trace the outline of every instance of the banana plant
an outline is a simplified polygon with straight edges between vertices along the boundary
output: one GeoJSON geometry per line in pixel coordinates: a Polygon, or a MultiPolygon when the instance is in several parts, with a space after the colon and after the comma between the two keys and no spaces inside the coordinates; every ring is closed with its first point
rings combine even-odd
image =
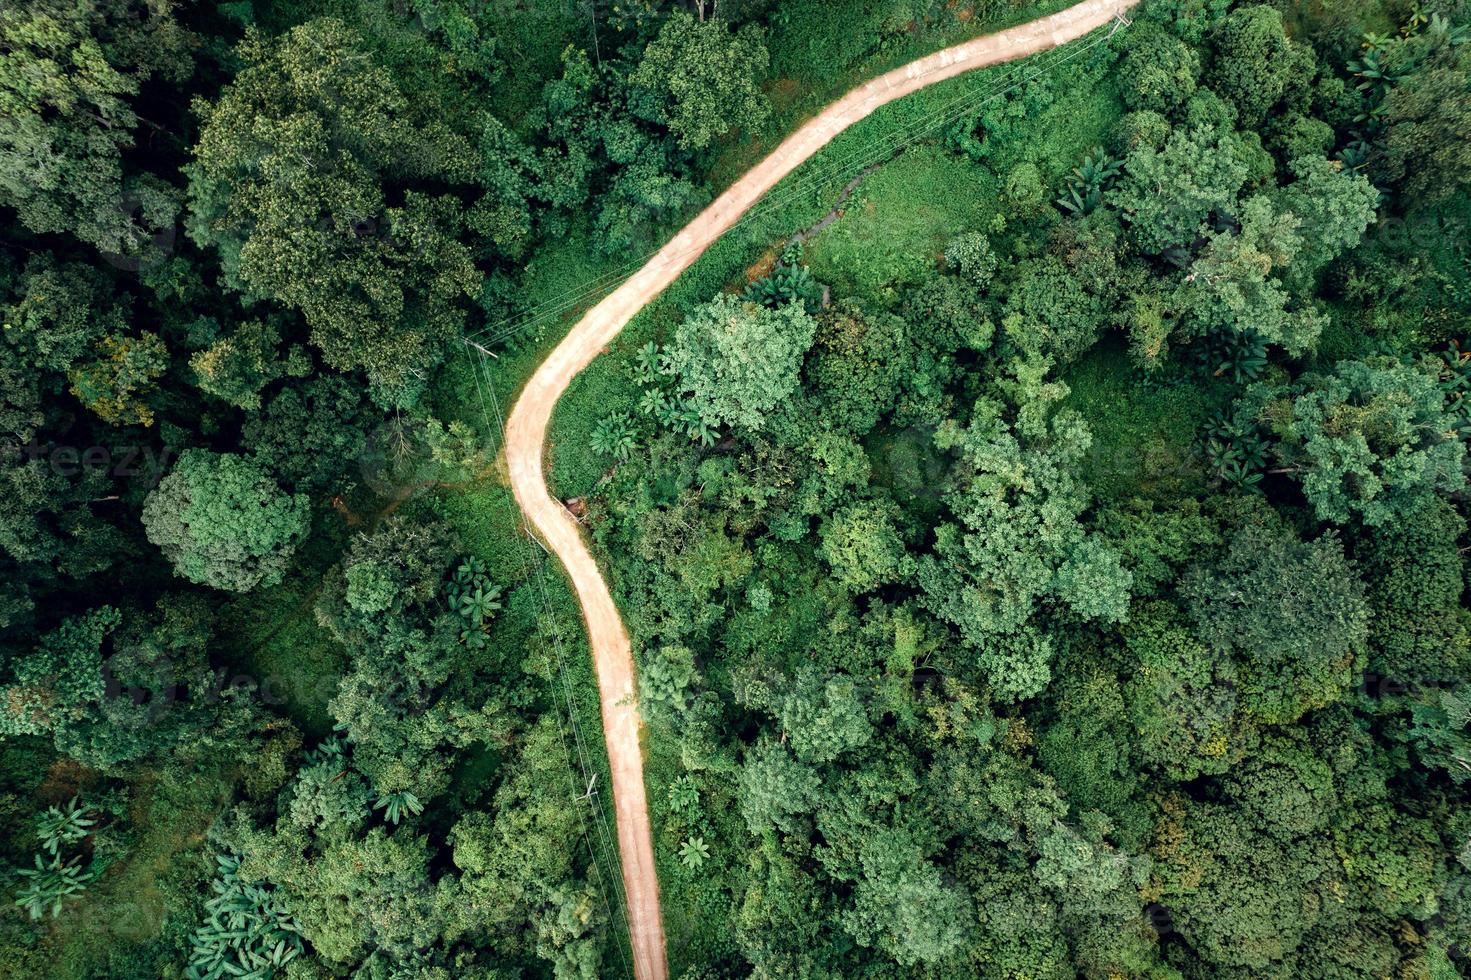
{"type": "Polygon", "coordinates": [[[82,894],[97,874],[93,867],[82,868],[80,856],[65,860],[55,855],[48,862],[38,854],[34,856],[34,867],[18,869],[17,874],[25,881],[13,904],[26,910],[31,919],[38,920],[48,914],[53,918],[58,916],[66,899],[82,894]]]}
{"type": "Polygon", "coordinates": [[[487,644],[486,630],[495,613],[501,609],[502,589],[492,583],[482,563],[472,556],[459,565],[445,589],[449,607],[464,620],[465,626],[460,632],[460,640],[471,649],[483,649],[487,644]]]}
{"type": "Polygon", "coordinates": [[[190,956],[185,975],[190,980],[221,980],[225,978],[248,978],[266,980],[275,976],[304,950],[300,933],[279,892],[270,882],[244,880],[239,873],[241,859],[236,854],[217,855],[217,877],[211,885],[215,895],[205,903],[206,920],[190,937],[190,956]]]}
{"type": "Polygon", "coordinates": [[[621,462],[628,459],[637,445],[638,435],[634,419],[626,413],[618,412],[605,417],[594,430],[591,439],[591,447],[597,453],[612,457],[621,462]]]}
{"type": "Polygon", "coordinates": [[[36,819],[36,831],[44,849],[54,857],[58,856],[63,845],[74,843],[88,836],[96,824],[96,820],[88,817],[86,808],[80,805],[77,798],[73,797],[64,807],[55,805],[50,807],[36,819]]]}
{"type": "Polygon", "coordinates": [[[1056,200],[1057,205],[1064,210],[1079,216],[1089,214],[1102,203],[1103,194],[1110,188],[1122,170],[1122,161],[1111,158],[1099,148],[1095,148],[1082,162],[1079,166],[1074,168],[1065,193],[1056,200]]]}
{"type": "Polygon", "coordinates": [[[398,791],[379,796],[373,805],[373,809],[377,810],[382,809],[386,820],[396,826],[405,814],[416,816],[422,812],[423,806],[415,794],[408,791],[398,791]]]}

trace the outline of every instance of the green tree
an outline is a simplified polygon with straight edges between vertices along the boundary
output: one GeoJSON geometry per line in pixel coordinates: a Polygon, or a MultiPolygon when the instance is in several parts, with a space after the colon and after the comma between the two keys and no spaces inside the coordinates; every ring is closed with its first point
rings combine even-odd
{"type": "Polygon", "coordinates": [[[1119,69],[1121,98],[1130,109],[1169,113],[1182,107],[1197,86],[1200,70],[1200,58],[1195,50],[1152,23],[1143,23],[1134,32],[1119,69]]]}
{"type": "Polygon", "coordinates": [[[1296,478],[1321,519],[1342,524],[1356,517],[1371,526],[1381,525],[1412,506],[1426,492],[1455,492],[1465,486],[1464,448],[1435,375],[1421,366],[1386,357],[1337,362],[1331,374],[1307,374],[1292,386],[1255,386],[1243,400],[1243,409],[1276,437],[1275,451],[1283,470],[1296,478]]]}
{"type": "Polygon", "coordinates": [[[261,585],[275,585],[285,576],[297,546],[306,538],[310,521],[308,501],[301,495],[288,495],[249,457],[191,449],[181,453],[172,471],[147,496],[141,518],[150,541],[161,548],[180,575],[199,584],[245,593],[261,585]]]}
{"type": "Polygon", "coordinates": [[[814,339],[815,323],[798,304],[790,304],[775,311],[723,294],[690,312],[680,324],[669,352],[670,360],[700,417],[709,426],[733,425],[757,432],[766,427],[768,414],[796,391],[803,357],[814,339]]]}
{"type": "Polygon", "coordinates": [[[684,10],[676,10],[662,23],[658,35],[646,46],[641,61],[629,78],[635,112],[667,126],[685,150],[702,150],[734,129],[754,130],[765,118],[768,108],[759,87],[770,60],[759,29],[749,24],[734,32],[720,16],[698,21],[684,10]]]}
{"type": "Polygon", "coordinates": [[[200,389],[234,406],[254,413],[262,407],[262,389],[286,374],[305,375],[311,373],[311,364],[298,346],[284,360],[279,353],[281,338],[279,327],[274,322],[253,320],[239,325],[227,336],[217,339],[190,357],[189,364],[200,389]]]}
{"type": "Polygon", "coordinates": [[[905,967],[937,962],[959,951],[967,937],[967,923],[971,916],[971,905],[963,890],[943,881],[939,867],[927,860],[921,847],[900,830],[871,836],[863,845],[861,857],[862,875],[854,889],[853,907],[843,915],[843,926],[860,944],[878,949],[905,967]]]}
{"type": "Polygon", "coordinates": [[[885,584],[900,580],[907,575],[913,564],[894,525],[893,509],[876,500],[851,503],[837,511],[824,521],[819,531],[821,542],[819,551],[843,586],[856,593],[869,592],[885,584]]]}
{"type": "Polygon", "coordinates": [[[70,392],[106,422],[115,425],[151,425],[154,415],[146,399],[154,391],[156,381],[168,368],[168,349],[156,334],[144,332],[135,337],[107,335],[97,343],[98,359],[78,366],[69,372],[70,392]]]}
{"type": "Polygon", "coordinates": [[[215,103],[195,105],[203,123],[189,171],[190,234],[199,244],[218,248],[228,283],[251,297],[268,297],[301,311],[329,365],[367,371],[375,399],[386,406],[413,402],[443,345],[463,324],[462,300],[479,289],[480,276],[459,236],[464,210],[454,195],[429,193],[418,188],[469,183],[472,151],[467,142],[430,122],[418,127],[395,80],[364,51],[362,38],[339,21],[319,18],[270,41],[252,32],[238,51],[245,65],[215,103]]]}
{"type": "Polygon", "coordinates": [[[1045,381],[1046,361],[1016,366],[1011,396],[1018,406],[1012,422],[1003,403],[987,397],[976,402],[969,426],[946,423],[936,435],[936,446],[959,453],[954,489],[945,495],[950,517],[936,529],[933,553],[920,559],[917,573],[927,607],[942,619],[955,625],[999,695],[1012,701],[1039,693],[1050,677],[1051,640],[1031,623],[1034,615],[1056,600],[1084,617],[1121,615],[1131,580],[1108,548],[1094,544],[1076,551],[1088,538],[1080,518],[1089,503],[1089,492],[1075,474],[1092,438],[1078,413],[1055,406],[1068,393],[1065,384],[1045,381]],[[1101,594],[1091,594],[1089,583],[1117,568],[1118,575],[1101,594]]]}
{"type": "MultiPolygon", "coordinates": [[[[358,477],[349,467],[367,467],[376,473],[376,453],[370,453],[366,431],[373,416],[359,387],[346,378],[323,372],[303,383],[286,385],[265,402],[261,411],[249,415],[242,429],[242,444],[253,456],[295,490],[310,491],[324,488],[345,476],[358,477]]],[[[374,450],[383,451],[392,447],[374,446],[374,450]]],[[[392,430],[380,429],[379,435],[386,435],[392,430]]]]}
{"type": "Polygon", "coordinates": [[[1269,724],[1288,724],[1306,712],[1336,702],[1347,693],[1368,639],[1368,611],[1363,585],[1332,531],[1312,541],[1298,541],[1286,526],[1267,521],[1250,523],[1236,531],[1224,556],[1214,564],[1194,566],[1180,585],[1202,637],[1216,651],[1229,651],[1242,658],[1241,690],[1243,706],[1269,724]]]}
{"type": "Polygon", "coordinates": [[[1078,269],[1070,268],[1055,256],[1016,263],[1004,307],[1005,315],[1000,325],[1008,338],[1029,358],[1047,357],[1062,366],[1077,359],[1096,342],[1106,316],[1105,302],[1089,290],[1078,269]]]}
{"type": "Polygon", "coordinates": [[[1241,205],[1240,231],[1212,233],[1192,265],[1176,297],[1197,335],[1228,334],[1251,329],[1265,341],[1279,344],[1298,357],[1314,347],[1327,319],[1311,305],[1296,302],[1282,283],[1279,274],[1292,266],[1305,242],[1298,232],[1300,219],[1291,213],[1276,211],[1267,198],[1258,194],[1241,205]]]}
{"type": "Polygon", "coordinates": [[[1160,847],[1156,872],[1175,926],[1198,954],[1206,971],[1230,968],[1263,971],[1279,965],[1296,950],[1318,918],[1319,910],[1334,902],[1325,873],[1336,859],[1322,835],[1297,837],[1286,843],[1267,833],[1242,809],[1205,803],[1189,805],[1178,799],[1169,802],[1166,817],[1184,826],[1173,848],[1160,847]]]}
{"type": "Polygon", "coordinates": [[[59,753],[103,772],[119,772],[129,763],[174,752],[193,757],[240,746],[241,725],[250,723],[249,713],[229,702],[218,703],[208,656],[213,630],[207,605],[193,597],[166,596],[149,612],[105,606],[66,619],[26,649],[0,649],[0,693],[9,709],[0,713],[0,735],[47,735],[59,753]]]}
{"type": "Polygon", "coordinates": [[[125,164],[125,155],[136,146],[139,124],[154,126],[139,115],[145,104],[139,93],[148,82],[180,82],[190,74],[194,37],[174,19],[174,3],[132,0],[104,3],[69,3],[62,0],[39,0],[0,8],[0,153],[0,204],[14,208],[25,226],[38,233],[70,233],[108,253],[144,258],[155,235],[172,228],[178,209],[178,192],[159,179],[125,164]]]}
{"type": "Polygon", "coordinates": [[[822,405],[825,420],[860,435],[869,431],[894,407],[907,376],[912,372],[912,344],[906,322],[897,316],[866,311],[851,303],[840,303],[816,315],[815,343],[803,373],[808,386],[822,405]]]}
{"type": "Polygon", "coordinates": [[[1133,576],[1124,568],[1121,554],[1095,534],[1079,542],[1057,569],[1053,590],[1066,605],[1083,618],[1105,622],[1119,622],[1127,618],[1133,576]]]}
{"type": "Polygon", "coordinates": [[[801,823],[797,818],[812,811],[819,795],[821,784],[818,772],[794,759],[789,748],[773,740],[762,740],[747,751],[740,773],[740,808],[751,833],[758,836],[769,832],[773,826],[789,833],[795,832],[801,823]]]}
{"type": "Polygon", "coordinates": [[[792,686],[777,702],[776,713],[784,735],[800,764],[823,764],[832,762],[844,753],[867,745],[875,734],[864,702],[866,694],[854,678],[844,675],[825,677],[815,671],[800,672],[792,686]]]}
{"type": "Polygon", "coordinates": [[[1129,722],[1123,690],[1111,671],[1091,670],[1086,676],[1066,675],[1048,692],[1055,697],[1052,716],[1036,743],[1041,768],[1056,780],[1060,791],[1075,808],[1101,811],[1119,824],[1122,832],[1135,839],[1143,835],[1146,816],[1131,800],[1142,784],[1134,747],[1139,739],[1129,722]]]}
{"type": "Polygon", "coordinates": [[[1178,613],[1169,604],[1150,604],[1138,611],[1124,631],[1127,649],[1136,664],[1124,692],[1140,758],[1177,780],[1188,781],[1206,774],[1222,774],[1247,751],[1251,729],[1242,706],[1237,665],[1231,658],[1217,655],[1179,621],[1178,613]]]}
{"type": "Polygon", "coordinates": [[[445,912],[435,904],[435,888],[430,877],[428,841],[404,828],[391,834],[376,826],[363,837],[350,837],[328,842],[312,860],[300,862],[291,885],[296,927],[320,957],[328,962],[345,965],[357,963],[374,949],[389,957],[405,957],[434,943],[444,926],[445,912]]]}
{"type": "Polygon", "coordinates": [[[450,833],[453,861],[462,873],[449,910],[454,919],[450,934],[490,932],[499,951],[533,955],[552,964],[557,980],[595,980],[600,974],[606,944],[609,912],[577,860],[582,851],[565,844],[581,836],[584,814],[568,802],[572,787],[557,741],[561,738],[555,719],[546,713],[535,722],[496,792],[492,812],[472,811],[460,818],[450,833]]]}
{"type": "Polygon", "coordinates": [[[1223,95],[1232,100],[1240,114],[1240,125],[1248,129],[1260,126],[1272,111],[1284,105],[1301,109],[1312,96],[1311,84],[1317,70],[1312,49],[1288,38],[1281,11],[1267,5],[1249,5],[1237,8],[1214,30],[1212,59],[1208,78],[1223,95]]]}
{"type": "Polygon", "coordinates": [[[1375,674],[1404,681],[1450,680],[1462,676],[1471,657],[1471,635],[1468,631],[1468,613],[1462,601],[1465,586],[1462,554],[1459,543],[1468,528],[1466,522],[1447,501],[1426,496],[1382,525],[1372,528],[1355,543],[1355,557],[1363,571],[1371,611],[1369,668],[1375,674]]]}
{"type": "Polygon", "coordinates": [[[688,647],[666,645],[647,652],[641,660],[638,674],[640,707],[647,719],[656,720],[679,716],[689,709],[695,692],[693,688],[701,681],[700,675],[695,666],[693,653],[688,647]]]}
{"type": "Polygon", "coordinates": [[[8,736],[56,733],[83,719],[89,705],[102,700],[106,690],[103,672],[103,646],[107,637],[121,625],[122,617],[116,607],[104,606],[64,621],[55,629],[44,636],[30,654],[7,650],[5,704],[0,733],[8,736]]]}
{"type": "Polygon", "coordinates": [[[1319,155],[1297,157],[1289,165],[1295,179],[1277,194],[1277,206],[1301,220],[1297,232],[1303,240],[1297,256],[1289,269],[1289,284],[1306,293],[1313,277],[1333,260],[1359,243],[1368,227],[1376,220],[1375,211],[1380,195],[1367,178],[1319,155]]]}
{"type": "Polygon", "coordinates": [[[1168,249],[1189,246],[1206,232],[1211,215],[1234,214],[1238,194],[1249,180],[1272,169],[1259,145],[1236,133],[1207,128],[1187,129],[1173,129],[1162,148],[1143,144],[1126,157],[1123,177],[1105,198],[1121,210],[1136,243],[1144,252],[1161,253],[1168,249]]]}
{"type": "Polygon", "coordinates": [[[1471,181],[1471,112],[1466,95],[1471,86],[1471,51],[1465,43],[1456,43],[1452,25],[1443,20],[1405,43],[1400,54],[1407,70],[1392,84],[1377,110],[1384,128],[1382,165],[1386,178],[1402,188],[1407,201],[1431,203],[1444,201],[1471,181]]]}

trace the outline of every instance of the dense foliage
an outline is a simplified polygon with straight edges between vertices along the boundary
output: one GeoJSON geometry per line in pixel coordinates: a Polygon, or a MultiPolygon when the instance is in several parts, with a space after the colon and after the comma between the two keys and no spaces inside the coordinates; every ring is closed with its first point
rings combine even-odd
{"type": "MultiPolygon", "coordinates": [[[[669,956],[676,977],[1447,978],[1465,974],[1471,933],[1471,617],[1466,606],[1471,290],[1471,20],[1461,0],[1314,5],[1146,0],[1127,29],[1023,83],[1010,75],[944,118],[878,114],[853,139],[885,150],[874,166],[796,175],[813,201],[779,191],[761,219],[711,252],[578,382],[553,424],[555,490],[576,503],[633,635],[669,956]]],[[[1053,8],[1012,2],[774,0],[520,4],[433,0],[32,0],[0,7],[0,876],[0,975],[52,977],[590,978],[629,974],[595,686],[570,593],[522,535],[499,465],[495,417],[578,308],[838,91],[927,49],[1053,8]]]]}
{"type": "MultiPolygon", "coordinates": [[[[820,234],[717,295],[681,297],[617,354],[645,412],[614,451],[593,442],[609,468],[592,484],[591,528],[610,565],[639,651],[666,900],[699,913],[678,927],[691,977],[1452,977],[1466,967],[1464,776],[1467,666],[1464,379],[1467,182],[1437,156],[1465,157],[1454,119],[1471,90],[1451,80],[1458,105],[1406,140],[1389,115],[1434,74],[1467,66],[1465,10],[1148,4],[1120,45],[959,121],[944,140],[1001,199],[988,220],[948,226],[920,272],[886,278],[848,273],[820,234]],[[1097,136],[1074,156],[1041,157],[1026,144],[1075,116],[1097,136]],[[783,284],[834,278],[820,297],[783,284]],[[1417,172],[1448,180],[1433,193],[1417,172]]],[[[870,224],[869,262],[904,216],[839,217],[870,224]]],[[[912,206],[931,209],[971,188],[949,185],[912,206]]]]}

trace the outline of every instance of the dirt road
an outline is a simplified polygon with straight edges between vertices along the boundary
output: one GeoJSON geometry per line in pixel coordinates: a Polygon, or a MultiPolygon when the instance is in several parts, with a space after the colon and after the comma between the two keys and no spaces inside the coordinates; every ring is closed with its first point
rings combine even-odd
{"type": "Polygon", "coordinates": [[[853,89],[791,134],[781,145],[737,181],[667,243],[649,262],[588,312],[534,373],[516,402],[507,424],[505,448],[514,495],[527,520],[565,567],[585,615],[599,685],[605,740],[608,752],[636,980],[666,980],[668,973],[657,878],[643,776],[634,668],[629,638],[606,584],[572,516],[548,493],[543,468],[545,436],[553,408],[574,377],[604,349],[639,311],[672,282],[779,181],[840,133],[884,104],[932,84],[978,68],[1020,58],[1074,40],[1103,25],[1138,0],[1087,0],[1060,12],[923,57],[853,89]]]}

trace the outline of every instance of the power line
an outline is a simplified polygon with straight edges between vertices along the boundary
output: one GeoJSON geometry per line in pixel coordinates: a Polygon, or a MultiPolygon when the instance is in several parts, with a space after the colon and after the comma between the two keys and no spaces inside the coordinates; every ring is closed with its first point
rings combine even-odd
{"type": "MultiPolygon", "coordinates": [[[[552,609],[545,581],[546,554],[535,559],[535,573],[527,578],[536,580],[546,620],[551,628],[568,718],[578,752],[578,768],[589,791],[586,795],[595,816],[604,853],[611,849],[614,859],[611,864],[616,874],[605,873],[589,834],[587,821],[578,804],[583,797],[574,784],[571,789],[571,803],[578,811],[583,839],[604,904],[613,923],[621,914],[631,947],[632,933],[627,918],[627,898],[622,886],[620,862],[610,840],[601,803],[591,792],[596,770],[589,774],[590,765],[580,730],[572,689],[567,674],[566,659],[562,646],[560,626],[552,609]],[[611,880],[617,903],[609,899],[608,885],[611,880]]],[[[483,358],[467,351],[466,356],[470,358],[487,434],[496,434],[502,447],[505,442],[504,421],[492,380],[487,371],[482,383],[483,358]],[[495,412],[495,426],[492,431],[490,414],[486,402],[487,390],[495,412]]],[[[548,675],[548,683],[568,777],[573,776],[573,762],[553,680],[548,675]]],[[[633,974],[628,952],[615,935],[615,944],[629,977],[633,974]]],[[[528,531],[528,539],[539,546],[538,542],[528,531]]]]}

